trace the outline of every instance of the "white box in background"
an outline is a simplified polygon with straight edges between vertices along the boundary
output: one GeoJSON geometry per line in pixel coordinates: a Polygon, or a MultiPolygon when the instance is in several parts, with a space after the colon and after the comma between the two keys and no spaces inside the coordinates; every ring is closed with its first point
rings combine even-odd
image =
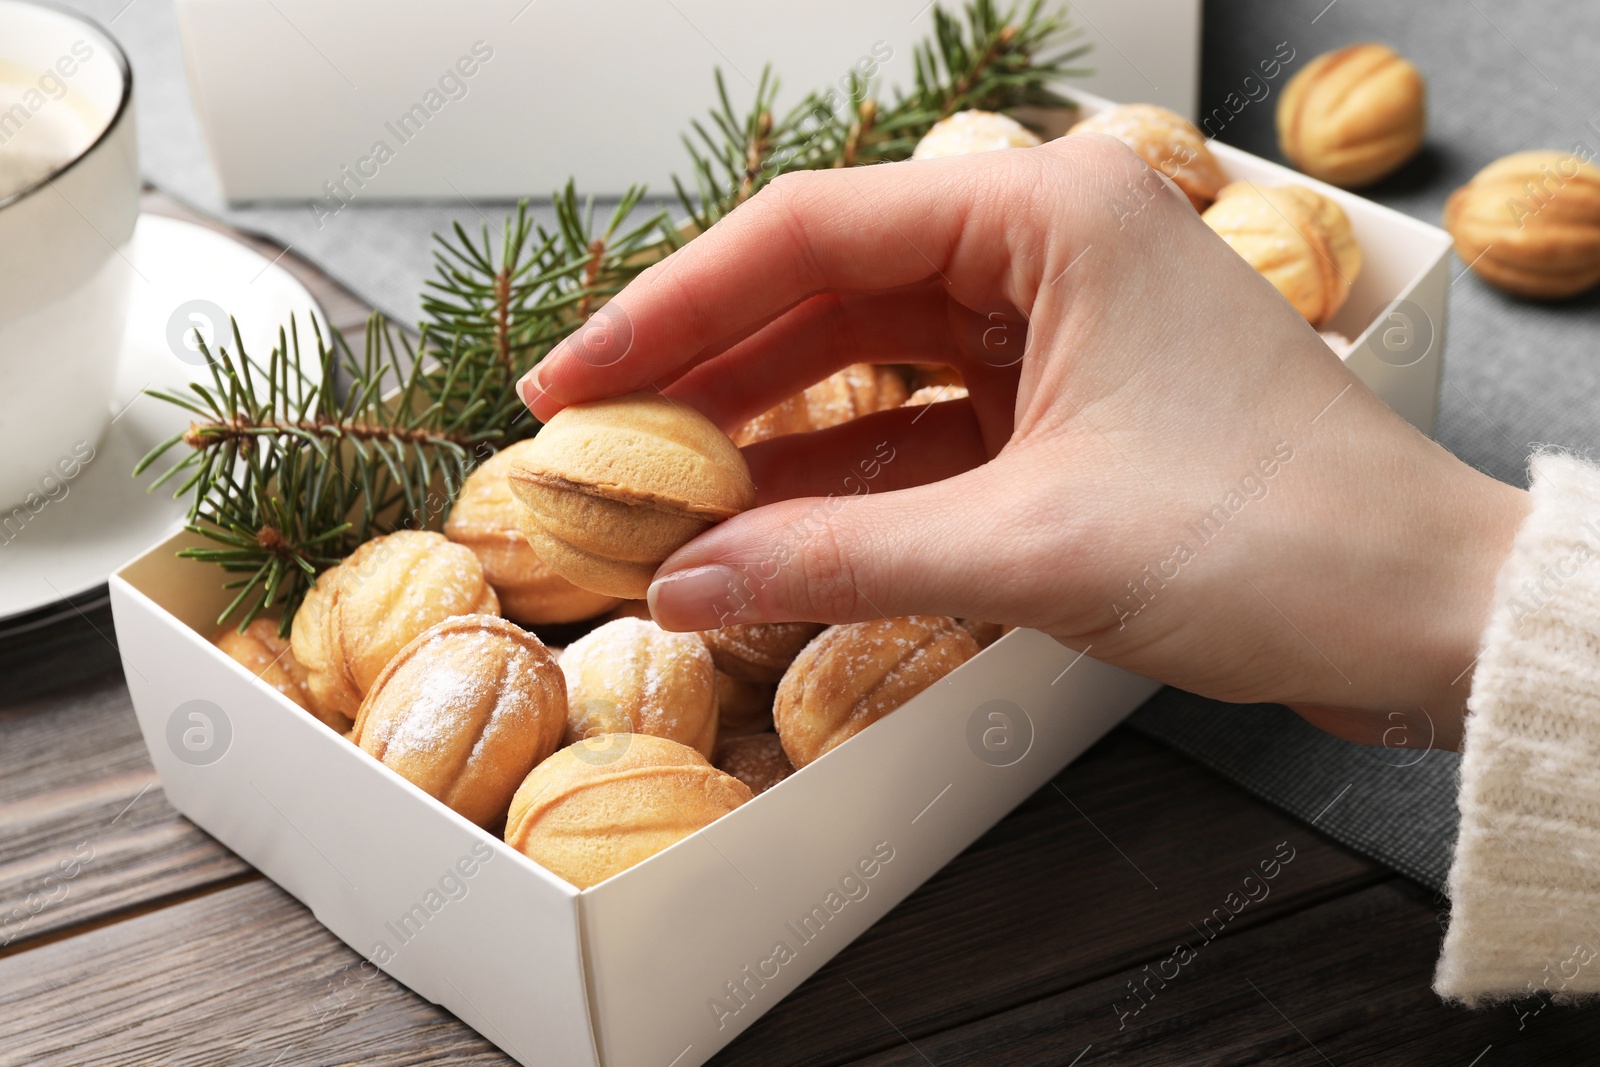
{"type": "MultiPolygon", "coordinates": [[[[1147,698],[1157,685],[1076,654],[1035,631],[1014,632],[870,729],[698,833],[601,884],[579,892],[391,772],[251,676],[205,640],[227,596],[214,569],[173,556],[197,538],[180,533],[124,567],[109,583],[120,648],[140,727],[171,804],[298,898],[342,941],[423,996],[444,1006],[521,1063],[631,1067],[690,1067],[702,1063],[1147,698]],[[212,730],[202,754],[184,748],[185,730],[212,730]]],[[[1336,198],[1348,212],[1366,261],[1348,305],[1332,325],[1358,340],[1349,363],[1372,387],[1426,433],[1433,427],[1445,319],[1447,234],[1403,215],[1220,145],[1216,154],[1229,176],[1264,182],[1303,181],[1336,198]],[[1397,314],[1409,317],[1406,345],[1383,344],[1397,314]]]]}
{"type": "MultiPolygon", "coordinates": [[[[232,201],[322,199],[331,181],[359,199],[543,197],[572,177],[583,194],[614,195],[639,182],[670,195],[669,175],[691,173],[680,137],[717,102],[712,70],[721,67],[735,108],[748,109],[765,65],[782,80],[781,108],[835,84],[865,56],[875,61],[884,100],[913,80],[912,47],[932,35],[931,0],[807,0],[806,4],[715,0],[452,0],[177,0],[177,13],[192,96],[225,195],[232,201]],[[402,122],[420,104],[422,122],[402,122]]],[[[1080,62],[1096,74],[1074,83],[1108,97],[1161,103],[1192,117],[1197,107],[1201,0],[1084,0],[1067,11],[1094,50],[1080,62]]]]}

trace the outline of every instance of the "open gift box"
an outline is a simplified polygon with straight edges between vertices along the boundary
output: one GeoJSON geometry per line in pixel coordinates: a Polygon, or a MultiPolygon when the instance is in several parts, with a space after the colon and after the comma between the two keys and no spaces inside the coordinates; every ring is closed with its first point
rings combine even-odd
{"type": "MultiPolygon", "coordinates": [[[[229,597],[213,572],[173,554],[200,539],[182,532],[151,548],[112,577],[111,594],[123,664],[143,735],[171,804],[310,907],[317,919],[374,966],[451,1011],[523,1064],[686,1067],[702,1063],[1147,698],[1157,684],[1084,657],[1033,631],[1014,631],[870,729],[711,825],[607,881],[580,892],[391,772],[255,678],[206,640],[229,597]]],[[[1338,200],[1350,217],[1366,263],[1345,308],[1329,326],[1355,339],[1347,361],[1358,375],[1425,433],[1434,425],[1445,321],[1449,237],[1431,226],[1222,145],[1214,145],[1221,166],[1235,179],[1304,183],[1338,200]]],[[[1088,112],[1109,105],[1083,96],[1088,112]]]]}

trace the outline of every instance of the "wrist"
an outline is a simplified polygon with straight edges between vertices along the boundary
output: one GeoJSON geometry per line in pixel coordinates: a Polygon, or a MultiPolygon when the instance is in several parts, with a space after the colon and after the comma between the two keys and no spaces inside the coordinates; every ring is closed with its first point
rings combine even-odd
{"type": "Polygon", "coordinates": [[[1433,504],[1430,529],[1417,542],[1428,558],[1422,561],[1435,594],[1419,606],[1426,613],[1412,622],[1422,640],[1416,649],[1396,648],[1402,671],[1412,651],[1420,652],[1407,701],[1424,710],[1432,725],[1433,747],[1458,748],[1474,669],[1494,601],[1497,576],[1511,553],[1514,538],[1530,507],[1528,493],[1453,461],[1452,476],[1433,504]]]}
{"type": "Polygon", "coordinates": [[[1494,600],[1494,586],[1530,507],[1528,493],[1463,465],[1459,470],[1467,484],[1453,503],[1459,518],[1459,557],[1452,561],[1440,552],[1437,580],[1454,590],[1454,603],[1438,619],[1450,642],[1447,652],[1462,664],[1448,681],[1434,677],[1435,700],[1449,729],[1438,740],[1439,747],[1459,747],[1474,671],[1494,600]]]}
{"type": "Polygon", "coordinates": [[[1497,576],[1511,552],[1513,540],[1529,509],[1528,494],[1451,459],[1427,492],[1400,502],[1391,520],[1367,526],[1387,531],[1382,548],[1375,546],[1364,556],[1377,579],[1357,609],[1364,623],[1348,619],[1368,636],[1359,661],[1368,665],[1354,680],[1357,699],[1345,702],[1334,688],[1327,691],[1328,700],[1298,699],[1289,705],[1314,725],[1347,741],[1387,747],[1458,749],[1479,648],[1494,602],[1497,576]]]}

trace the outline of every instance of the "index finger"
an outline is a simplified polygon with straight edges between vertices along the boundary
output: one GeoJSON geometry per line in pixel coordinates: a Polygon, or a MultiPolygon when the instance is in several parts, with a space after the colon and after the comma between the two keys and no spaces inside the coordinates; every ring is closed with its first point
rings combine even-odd
{"type": "MultiPolygon", "coordinates": [[[[545,421],[563,406],[644,388],[693,364],[700,355],[741,337],[812,296],[831,291],[876,293],[938,278],[949,286],[952,266],[978,185],[993,186],[1007,171],[1000,161],[972,157],[783,175],[698,238],[643,273],[541,362],[518,386],[535,416],[545,421]]],[[[962,252],[992,262],[980,265],[1003,271],[1008,252],[997,240],[962,252]]]]}

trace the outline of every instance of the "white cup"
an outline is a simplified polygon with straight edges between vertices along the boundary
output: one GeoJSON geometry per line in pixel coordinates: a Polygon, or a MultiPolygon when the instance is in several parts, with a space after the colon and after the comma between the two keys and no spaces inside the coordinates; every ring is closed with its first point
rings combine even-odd
{"type": "Polygon", "coordinates": [[[123,51],[105,31],[77,14],[31,0],[0,0],[0,514],[49,495],[65,471],[74,471],[111,421],[110,400],[134,271],[128,252],[139,210],[140,184],[130,68],[123,51]]]}

